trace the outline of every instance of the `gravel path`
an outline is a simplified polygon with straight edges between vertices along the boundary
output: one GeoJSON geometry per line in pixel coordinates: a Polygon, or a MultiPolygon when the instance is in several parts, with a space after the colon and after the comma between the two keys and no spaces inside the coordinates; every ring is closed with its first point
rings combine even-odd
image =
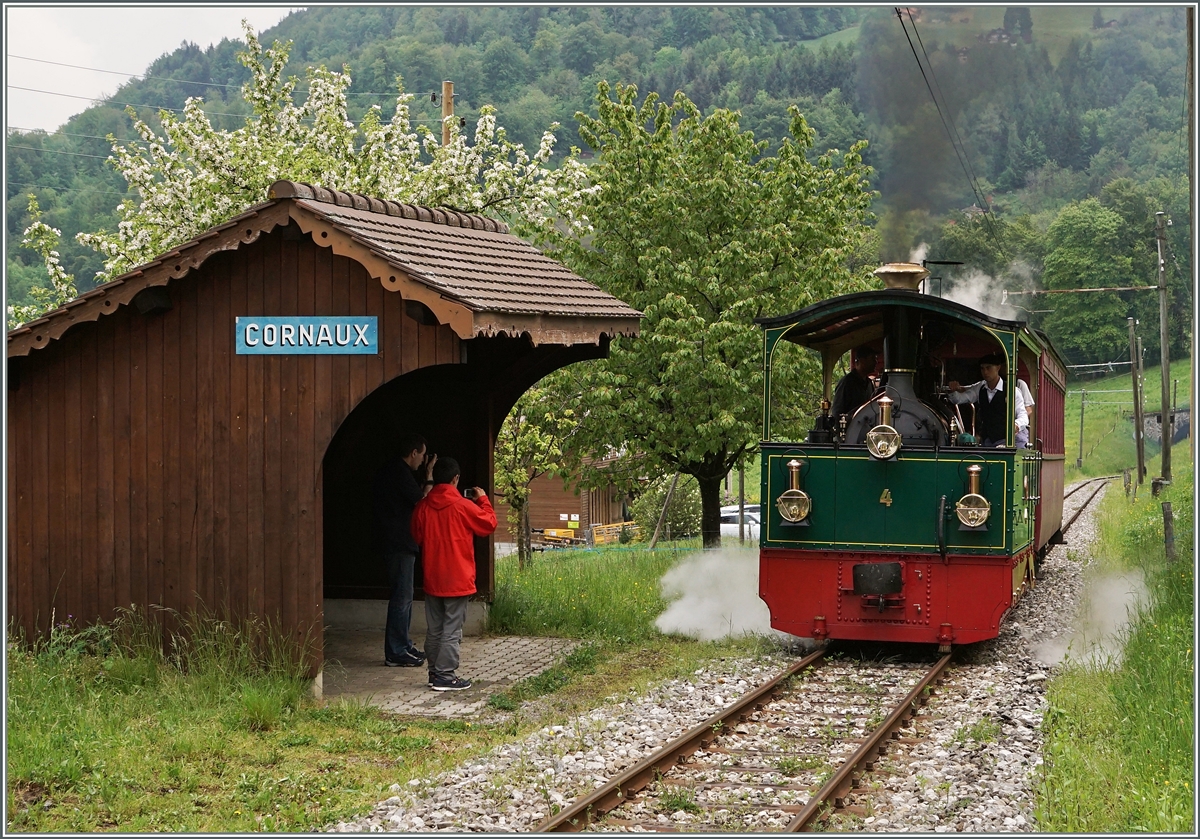
{"type": "MultiPolygon", "coordinates": [[[[1051,675],[1058,653],[1070,635],[1083,590],[1083,563],[1097,528],[1091,509],[1072,526],[1069,545],[1055,546],[1042,565],[1039,585],[1018,604],[995,640],[974,645],[918,719],[917,737],[905,739],[883,760],[845,813],[831,827],[844,830],[944,832],[955,831],[1007,832],[1035,830],[1032,793],[1041,756],[1045,680],[1051,675]]],[[[360,819],[327,827],[329,832],[432,831],[514,832],[531,830],[552,810],[600,786],[615,773],[656,750],[783,669],[791,657],[781,653],[754,659],[725,659],[712,662],[688,678],[661,683],[640,696],[610,697],[604,706],[562,725],[550,726],[437,777],[411,781],[360,819]]],[[[1085,489],[1066,501],[1066,516],[1090,494],[1085,489]]]]}

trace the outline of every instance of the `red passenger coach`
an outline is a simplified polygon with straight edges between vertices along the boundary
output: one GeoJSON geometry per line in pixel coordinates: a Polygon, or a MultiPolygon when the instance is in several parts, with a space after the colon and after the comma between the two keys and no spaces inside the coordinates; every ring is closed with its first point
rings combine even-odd
{"type": "Polygon", "coordinates": [[[765,332],[766,382],[762,452],[763,525],[760,553],[760,595],[770,608],[772,627],[801,637],[934,643],[943,648],[995,637],[1007,612],[1035,578],[1035,558],[1061,536],[1064,449],[1063,412],[1066,367],[1045,336],[1021,322],[1003,320],[915,290],[927,272],[920,266],[903,262],[878,269],[889,289],[833,298],[787,316],[758,320],[765,332]],[[882,356],[882,376],[862,393],[863,405],[834,398],[833,375],[837,361],[852,349],[869,364],[872,353],[882,356]],[[813,360],[818,352],[824,381],[818,417],[789,386],[813,360]],[[1033,400],[1026,447],[1013,396],[1017,377],[1026,384],[1033,400]]]}

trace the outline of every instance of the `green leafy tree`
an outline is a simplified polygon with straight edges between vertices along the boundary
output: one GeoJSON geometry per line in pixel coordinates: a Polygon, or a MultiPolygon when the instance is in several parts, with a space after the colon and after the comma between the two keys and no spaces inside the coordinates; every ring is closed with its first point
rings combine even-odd
{"type": "MultiPolygon", "coordinates": [[[[1048,229],[1043,281],[1047,289],[1102,288],[1135,285],[1132,259],[1120,247],[1123,223],[1120,215],[1090,198],[1064,208],[1048,229]]],[[[1045,325],[1057,345],[1072,363],[1097,363],[1120,359],[1128,344],[1126,318],[1131,307],[1115,292],[1089,292],[1079,294],[1046,295],[1055,312],[1046,316],[1045,325]]]]}
{"type": "Polygon", "coordinates": [[[577,417],[573,407],[578,397],[563,386],[570,383],[565,377],[550,377],[541,384],[525,392],[507,416],[497,437],[494,464],[496,493],[509,505],[508,517],[516,533],[520,569],[524,570],[531,557],[531,532],[529,514],[529,501],[532,483],[538,478],[549,474],[568,475],[568,446],[578,427],[577,417]]]}
{"type": "Polygon", "coordinates": [[[640,455],[644,474],[682,473],[696,478],[702,499],[704,543],[719,546],[720,482],[732,467],[752,452],[761,432],[762,333],[753,318],[790,312],[830,296],[869,287],[870,274],[847,267],[855,246],[865,233],[871,197],[859,142],[842,155],[808,159],[813,133],[797,110],[792,109],[789,135],[774,158],[762,156],[765,145],[740,129],[737,113],[718,109],[706,117],[680,92],[668,106],[651,93],[639,108],[636,88],[619,86],[613,100],[607,83],[598,84],[597,117],[578,114],[581,136],[599,155],[591,172],[596,188],[586,193],[582,209],[594,227],[588,238],[552,236],[547,244],[578,272],[645,313],[640,338],[614,340],[608,359],[587,365],[581,399],[583,450],[601,451],[609,447],[640,455]]]}

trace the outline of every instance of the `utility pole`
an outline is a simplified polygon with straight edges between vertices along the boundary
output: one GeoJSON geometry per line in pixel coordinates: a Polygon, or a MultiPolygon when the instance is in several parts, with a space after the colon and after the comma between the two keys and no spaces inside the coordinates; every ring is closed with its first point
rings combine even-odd
{"type": "Polygon", "coordinates": [[[1165,212],[1156,212],[1156,238],[1158,254],[1158,270],[1160,314],[1160,334],[1161,410],[1162,445],[1161,454],[1161,477],[1165,483],[1170,483],[1172,471],[1171,456],[1171,412],[1169,378],[1169,332],[1168,299],[1164,256],[1166,219],[1165,212]]]}
{"type": "Polygon", "coordinates": [[[451,119],[454,114],[454,95],[453,91],[454,85],[452,81],[445,80],[442,84],[442,146],[450,145],[450,131],[451,119]]]}
{"type": "Polygon", "coordinates": [[[1139,426],[1140,433],[1139,440],[1139,455],[1142,466],[1142,474],[1138,481],[1143,483],[1148,471],[1146,464],[1145,445],[1145,432],[1144,351],[1142,338],[1139,336],[1136,341],[1137,357],[1136,373],[1138,382],[1137,387],[1137,394],[1141,415],[1139,426]]]}
{"type": "Polygon", "coordinates": [[[1135,328],[1136,320],[1132,317],[1127,318],[1131,367],[1131,372],[1134,407],[1135,439],[1137,454],[1137,477],[1136,484],[1142,483],[1144,474],[1144,457],[1143,424],[1140,387],[1140,367],[1138,355],[1138,341],[1135,334],[1135,328]]]}
{"type": "Polygon", "coordinates": [[[1086,404],[1086,389],[1081,389],[1081,396],[1080,424],[1079,439],[1079,453],[1077,461],[1077,469],[1082,467],[1084,439],[1084,411],[1086,404]]]}

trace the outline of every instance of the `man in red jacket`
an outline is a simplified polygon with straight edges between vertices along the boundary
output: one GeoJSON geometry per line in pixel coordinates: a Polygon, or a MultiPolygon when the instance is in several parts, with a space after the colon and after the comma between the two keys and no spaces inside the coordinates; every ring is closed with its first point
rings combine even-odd
{"type": "Polygon", "coordinates": [[[461,470],[455,460],[449,457],[438,459],[433,469],[434,488],[414,508],[410,530],[422,553],[427,630],[425,645],[431,688],[440,691],[463,690],[471,687],[471,682],[454,674],[460,662],[460,645],[469,597],[476,592],[474,537],[490,535],[498,525],[495,513],[484,490],[479,487],[468,489],[463,495],[457,490],[461,470]]]}

